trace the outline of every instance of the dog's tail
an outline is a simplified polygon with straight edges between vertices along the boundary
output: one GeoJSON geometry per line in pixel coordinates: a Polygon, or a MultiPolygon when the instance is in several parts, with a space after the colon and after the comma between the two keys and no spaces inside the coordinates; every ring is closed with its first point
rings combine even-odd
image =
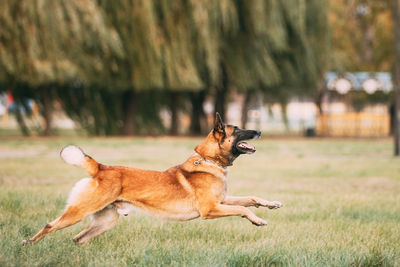
{"type": "Polygon", "coordinates": [[[94,176],[99,170],[99,163],[89,156],[84,153],[79,147],[72,145],[68,145],[61,150],[60,155],[65,162],[69,164],[79,166],[89,173],[89,175],[94,176]]]}

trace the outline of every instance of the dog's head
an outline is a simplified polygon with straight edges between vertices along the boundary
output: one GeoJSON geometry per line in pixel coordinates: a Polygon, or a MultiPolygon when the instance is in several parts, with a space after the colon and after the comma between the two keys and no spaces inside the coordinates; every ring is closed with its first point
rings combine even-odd
{"type": "Polygon", "coordinates": [[[195,151],[205,158],[215,161],[224,166],[230,166],[236,158],[242,154],[251,154],[256,151],[255,147],[248,144],[246,141],[259,138],[262,132],[254,130],[247,130],[241,129],[236,126],[224,124],[219,114],[217,112],[213,128],[204,142],[196,147],[195,151]]]}

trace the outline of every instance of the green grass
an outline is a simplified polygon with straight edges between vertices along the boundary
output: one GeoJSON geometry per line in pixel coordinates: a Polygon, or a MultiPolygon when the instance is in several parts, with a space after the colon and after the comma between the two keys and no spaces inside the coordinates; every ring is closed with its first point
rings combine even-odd
{"type": "Polygon", "coordinates": [[[237,217],[208,220],[199,219],[187,222],[169,222],[144,215],[131,213],[128,217],[121,218],[116,227],[86,245],[76,246],[70,239],[87,224],[88,220],[50,235],[34,246],[21,246],[21,241],[33,235],[47,223],[61,214],[69,191],[76,181],[88,175],[82,170],[65,164],[59,157],[59,150],[66,144],[77,144],[101,163],[132,166],[141,168],[161,170],[182,162],[192,153],[194,147],[202,139],[180,138],[80,138],[76,137],[36,138],[4,137],[0,138],[0,266],[130,266],[134,265],[246,266],[400,266],[400,159],[393,158],[391,140],[265,139],[253,142],[259,150],[253,155],[242,155],[230,169],[228,190],[231,195],[255,195],[270,200],[280,200],[285,206],[278,210],[252,209],[259,216],[269,221],[268,227],[255,227],[245,219],[237,217]]]}

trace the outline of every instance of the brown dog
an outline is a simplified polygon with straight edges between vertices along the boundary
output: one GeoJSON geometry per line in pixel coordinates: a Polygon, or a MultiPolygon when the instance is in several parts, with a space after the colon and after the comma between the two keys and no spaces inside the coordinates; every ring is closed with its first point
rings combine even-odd
{"type": "Polygon", "coordinates": [[[91,215],[91,222],[83,231],[73,238],[78,243],[83,243],[113,227],[121,214],[127,215],[131,210],[138,209],[167,219],[178,220],[190,220],[200,216],[204,219],[209,219],[230,216],[239,216],[244,217],[257,226],[262,226],[268,223],[245,207],[253,206],[257,207],[262,206],[274,209],[283,206],[280,202],[275,201],[271,202],[257,197],[239,197],[227,196],[227,166],[231,166],[234,160],[241,154],[251,154],[255,152],[255,148],[243,141],[260,137],[261,131],[243,130],[231,125],[224,125],[217,112],[214,128],[202,144],[198,145],[195,149],[195,153],[182,164],[171,168],[163,172],[124,167],[103,165],[98,163],[76,146],[67,146],[61,152],[61,156],[67,163],[80,166],[86,170],[92,177],[80,180],[71,191],[69,196],[64,214],[55,220],[49,223],[31,239],[26,240],[22,243],[33,243],[38,241],[48,234],[74,224],[91,215]]]}

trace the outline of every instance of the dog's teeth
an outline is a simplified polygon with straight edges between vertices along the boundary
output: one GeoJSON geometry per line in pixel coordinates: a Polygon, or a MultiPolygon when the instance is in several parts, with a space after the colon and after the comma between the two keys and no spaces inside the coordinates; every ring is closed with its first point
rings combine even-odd
{"type": "Polygon", "coordinates": [[[247,142],[243,142],[239,144],[240,147],[250,149],[255,150],[255,147],[254,146],[250,146],[247,142]]]}

